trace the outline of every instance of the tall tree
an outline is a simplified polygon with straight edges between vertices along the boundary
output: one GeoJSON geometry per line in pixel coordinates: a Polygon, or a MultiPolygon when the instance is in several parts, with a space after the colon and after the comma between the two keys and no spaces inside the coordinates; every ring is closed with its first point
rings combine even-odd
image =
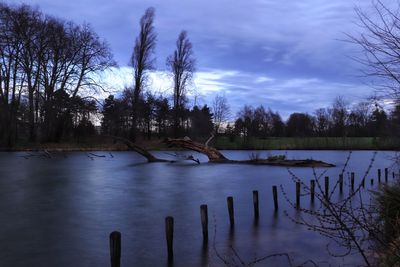
{"type": "Polygon", "coordinates": [[[154,60],[153,56],[156,43],[156,35],[155,30],[153,24],[154,22],[155,12],[154,8],[150,7],[145,12],[140,21],[140,32],[138,37],[136,38],[133,53],[131,59],[131,65],[134,69],[134,85],[132,101],[132,121],[131,132],[130,137],[134,140],[136,139],[136,135],[138,119],[138,115],[139,107],[138,107],[140,96],[145,86],[148,71],[154,68],[154,60]]]}
{"type": "Polygon", "coordinates": [[[188,85],[192,78],[195,70],[195,60],[193,54],[192,44],[188,38],[186,31],[182,31],[179,35],[176,44],[176,48],[173,54],[167,58],[167,65],[170,69],[172,73],[173,77],[174,85],[173,105],[174,111],[174,134],[176,138],[179,134],[180,120],[180,116],[184,109],[185,97],[187,90],[188,85]]]}

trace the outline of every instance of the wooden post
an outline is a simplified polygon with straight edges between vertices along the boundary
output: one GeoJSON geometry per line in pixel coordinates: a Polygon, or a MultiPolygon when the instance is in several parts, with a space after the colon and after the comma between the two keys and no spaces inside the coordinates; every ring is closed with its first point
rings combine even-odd
{"type": "Polygon", "coordinates": [[[310,183],[310,192],[311,200],[312,204],[314,202],[315,194],[315,180],[311,180],[310,183]]]}
{"type": "Polygon", "coordinates": [[[206,243],[208,242],[208,209],[206,204],[204,204],[200,206],[200,212],[202,228],[203,238],[203,242],[206,243]]]}
{"type": "Polygon", "coordinates": [[[227,203],[229,216],[231,228],[232,227],[234,226],[234,211],[233,202],[233,198],[234,197],[231,196],[227,197],[227,203]]]}
{"type": "Polygon", "coordinates": [[[296,208],[299,209],[300,205],[300,182],[296,182],[296,208]]]}
{"type": "Polygon", "coordinates": [[[339,188],[341,194],[343,191],[343,174],[340,174],[339,177],[339,188]]]}
{"type": "Polygon", "coordinates": [[[328,198],[329,196],[329,178],[327,175],[325,178],[325,197],[328,198]]]}
{"type": "Polygon", "coordinates": [[[113,231],[109,236],[110,246],[110,253],[111,263],[111,267],[120,267],[121,247],[121,233],[117,231],[113,231]]]}
{"type": "Polygon", "coordinates": [[[259,191],[255,190],[253,192],[253,201],[254,211],[254,215],[255,219],[258,219],[259,217],[259,201],[258,192],[259,191]]]}
{"type": "Polygon", "coordinates": [[[173,241],[174,223],[174,218],[170,216],[169,216],[165,218],[165,226],[166,234],[167,248],[168,258],[168,262],[172,262],[173,260],[173,241]]]}
{"type": "Polygon", "coordinates": [[[278,209],[278,201],[277,190],[277,186],[273,186],[272,189],[273,194],[274,208],[276,212],[278,209]]]}
{"type": "Polygon", "coordinates": [[[352,173],[351,171],[351,190],[354,191],[354,176],[355,176],[353,171],[352,173]]]}
{"type": "Polygon", "coordinates": [[[385,168],[385,183],[389,182],[388,181],[388,168],[385,168]]]}

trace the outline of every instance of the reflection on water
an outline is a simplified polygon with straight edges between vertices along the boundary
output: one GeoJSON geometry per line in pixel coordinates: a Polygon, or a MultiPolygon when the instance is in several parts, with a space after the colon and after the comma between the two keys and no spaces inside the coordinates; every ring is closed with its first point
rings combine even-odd
{"type": "MultiPolygon", "coordinates": [[[[148,164],[138,155],[128,152],[113,152],[112,156],[91,159],[84,153],[56,154],[50,159],[32,157],[25,160],[22,153],[0,153],[0,261],[2,266],[107,266],[109,262],[108,234],[115,230],[122,232],[122,266],[171,266],[167,261],[164,220],[167,215],[175,218],[174,243],[174,266],[222,266],[222,261],[216,256],[216,251],[227,260],[238,259],[248,262],[275,253],[288,253],[297,265],[311,258],[322,265],[357,264],[359,259],[355,257],[343,259],[331,258],[325,250],[328,241],[316,233],[308,231],[302,226],[291,221],[302,216],[284,198],[284,192],[290,201],[295,201],[295,186],[286,168],[265,166],[228,165],[208,164],[202,155],[194,155],[202,161],[200,165],[190,162],[148,164]],[[199,208],[202,203],[208,204],[210,244],[203,244],[199,208]],[[230,228],[226,196],[234,197],[235,227],[230,228]],[[255,220],[252,190],[259,190],[259,218],[255,220]],[[279,209],[275,212],[271,189],[274,184],[278,186],[279,209]],[[281,184],[284,191],[279,190],[281,184]]],[[[334,163],[338,167],[329,169],[324,176],[330,176],[333,185],[345,163],[347,151],[288,151],[288,158],[312,158],[334,163]]],[[[369,151],[353,152],[347,172],[355,172],[355,184],[359,183],[368,166],[373,153],[369,151]]],[[[391,152],[379,152],[371,172],[366,181],[366,189],[378,188],[377,169],[391,166],[391,152]],[[375,185],[370,185],[370,179],[375,179],[375,185]]],[[[291,168],[293,172],[306,184],[314,177],[310,168],[291,168]]],[[[301,197],[301,207],[315,209],[320,205],[317,199],[312,203],[309,194],[301,197]]],[[[225,151],[226,155],[233,159],[247,159],[251,151],[225,151]]],[[[265,263],[272,266],[287,266],[287,259],[282,256],[267,259],[265,263]]],[[[342,198],[349,194],[349,184],[345,183],[342,194],[337,193],[337,198],[342,198]]],[[[163,152],[156,152],[162,157],[169,157],[163,152]]],[[[316,169],[317,174],[321,174],[325,169],[316,169]]],[[[268,152],[261,152],[261,156],[266,156],[268,152]]]]}

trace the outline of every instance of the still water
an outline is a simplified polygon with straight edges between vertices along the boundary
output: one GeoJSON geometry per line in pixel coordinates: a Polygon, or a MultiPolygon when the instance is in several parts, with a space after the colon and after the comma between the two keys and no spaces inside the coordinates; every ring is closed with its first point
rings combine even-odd
{"type": "MultiPolygon", "coordinates": [[[[109,233],[115,230],[122,232],[122,266],[167,266],[164,218],[172,215],[175,220],[174,251],[175,257],[173,266],[225,266],[216,255],[216,251],[228,261],[232,260],[232,246],[244,262],[250,262],[256,258],[275,253],[288,253],[296,265],[311,259],[321,266],[353,266],[360,262],[358,257],[331,258],[325,249],[329,240],[292,222],[285,212],[294,217],[299,216],[283,197],[279,188],[279,211],[274,213],[271,187],[275,185],[282,186],[290,199],[294,199],[295,186],[286,168],[281,167],[219,164],[209,164],[204,156],[194,153],[194,157],[200,159],[202,163],[188,162],[147,164],[143,158],[132,152],[93,152],[107,157],[89,157],[87,153],[54,153],[51,158],[39,157],[26,157],[26,152],[10,153],[0,153],[0,266],[109,266],[109,233]],[[203,247],[199,208],[200,204],[208,204],[210,240],[208,249],[203,247]],[[230,231],[226,200],[226,196],[234,196],[235,228],[230,231]],[[252,190],[259,190],[260,206],[260,216],[258,224],[254,222],[252,190]]],[[[326,174],[336,180],[343,167],[348,151],[259,151],[261,157],[286,153],[287,157],[296,159],[313,158],[336,164],[336,168],[330,168],[326,174]]],[[[373,151],[353,152],[346,172],[356,172],[356,184],[365,172],[373,155],[373,151]]],[[[392,168],[394,152],[382,151],[377,154],[369,178],[376,178],[377,168],[390,167],[390,181],[392,171],[398,171],[398,167],[392,168]]],[[[314,177],[311,168],[290,168],[293,172],[306,182],[314,177]]],[[[230,159],[248,159],[252,151],[222,151],[230,159]]],[[[259,266],[288,266],[284,256],[263,261],[259,266]]],[[[302,207],[310,207],[309,196],[304,196],[301,200],[302,207]]],[[[154,152],[160,157],[173,158],[169,152],[154,152]]],[[[319,174],[326,169],[322,168],[315,171],[319,174]]]]}

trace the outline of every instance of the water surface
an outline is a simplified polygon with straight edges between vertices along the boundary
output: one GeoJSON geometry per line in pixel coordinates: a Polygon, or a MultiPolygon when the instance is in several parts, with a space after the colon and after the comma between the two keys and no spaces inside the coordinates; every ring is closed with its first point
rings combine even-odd
{"type": "MultiPolygon", "coordinates": [[[[294,184],[286,168],[281,167],[207,163],[204,156],[194,153],[202,162],[157,163],[147,164],[143,158],[132,152],[94,152],[107,157],[89,157],[87,153],[54,153],[51,158],[39,157],[26,157],[26,152],[10,153],[1,152],[0,160],[0,266],[109,266],[108,234],[115,230],[122,232],[122,266],[167,266],[164,224],[165,216],[173,216],[175,220],[174,250],[175,254],[174,266],[223,266],[222,261],[217,258],[215,249],[229,261],[233,258],[231,245],[246,263],[258,257],[275,253],[288,253],[297,265],[310,259],[322,266],[354,265],[361,262],[357,256],[342,259],[329,257],[326,251],[327,240],[316,233],[308,231],[302,226],[294,224],[283,212],[287,211],[291,217],[299,216],[284,198],[279,189],[279,211],[275,214],[272,199],[272,185],[281,185],[289,198],[294,200],[294,184]],[[199,208],[200,204],[208,204],[210,223],[210,242],[208,248],[203,248],[199,208]],[[235,228],[230,230],[226,201],[226,196],[233,196],[235,209],[235,228]],[[258,223],[254,222],[252,190],[258,190],[260,198],[260,217],[258,223]]],[[[312,158],[334,163],[337,167],[328,169],[326,174],[336,180],[345,163],[348,151],[259,151],[260,156],[286,153],[288,158],[312,158]]],[[[356,173],[356,184],[365,172],[373,155],[373,151],[354,151],[346,171],[356,173]]],[[[376,177],[376,168],[392,167],[394,152],[378,152],[368,179],[376,177]]],[[[305,183],[314,177],[311,168],[291,168],[305,183]]],[[[233,159],[248,159],[250,151],[223,151],[226,156],[233,159]]],[[[288,266],[287,261],[282,257],[268,260],[262,264],[273,266],[288,266]]],[[[301,198],[302,207],[309,207],[310,201],[307,195],[301,198]]],[[[171,158],[170,152],[154,152],[160,157],[171,158]]],[[[319,174],[326,169],[316,169],[319,174]]]]}

